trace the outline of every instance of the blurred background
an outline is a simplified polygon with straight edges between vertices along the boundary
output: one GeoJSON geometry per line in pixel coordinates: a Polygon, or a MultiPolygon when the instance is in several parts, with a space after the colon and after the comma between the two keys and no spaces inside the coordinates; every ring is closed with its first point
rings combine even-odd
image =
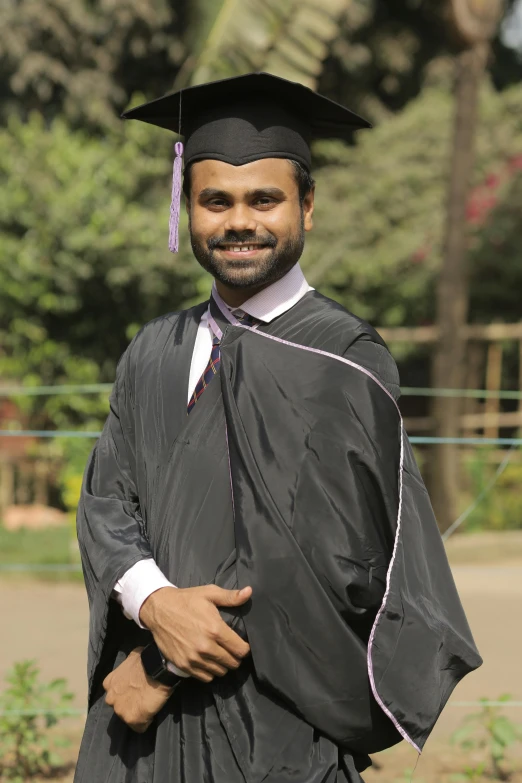
{"type": "MultiPolygon", "coordinates": [[[[302,264],[309,283],[373,324],[385,338],[399,366],[403,390],[401,408],[430,492],[458,586],[486,665],[458,688],[415,772],[416,781],[522,780],[522,679],[520,674],[522,571],[522,0],[291,0],[5,0],[0,5],[0,610],[3,626],[0,665],[0,779],[36,779],[40,773],[70,777],[84,716],[87,614],[74,531],[74,516],[85,462],[108,411],[108,396],[119,356],[139,328],[153,317],[206,299],[211,282],[192,257],[186,220],[182,215],[180,254],[174,256],[166,249],[174,137],[162,130],[118,119],[124,109],[184,86],[262,69],[301,82],[373,121],[374,130],[356,133],[351,143],[317,142],[313,150],[317,208],[302,264]],[[32,730],[45,745],[49,715],[72,741],[63,763],[50,756],[29,763],[32,730]],[[478,713],[470,735],[456,730],[466,713],[478,713]],[[49,685],[49,678],[64,676],[68,685],[49,685]]],[[[415,761],[402,746],[377,759],[367,781],[409,781],[415,761]]]]}

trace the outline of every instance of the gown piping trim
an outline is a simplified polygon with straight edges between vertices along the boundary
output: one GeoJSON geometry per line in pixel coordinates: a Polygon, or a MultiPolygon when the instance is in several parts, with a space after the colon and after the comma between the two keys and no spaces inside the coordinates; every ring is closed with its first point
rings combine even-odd
{"type": "MultiPolygon", "coordinates": [[[[374,677],[372,653],[375,634],[381,617],[385,609],[390,590],[392,573],[396,558],[401,531],[403,496],[404,435],[403,419],[397,403],[391,394],[375,376],[365,368],[345,358],[323,350],[301,345],[251,328],[237,320],[227,307],[217,291],[213,291],[212,296],[216,304],[227,321],[233,325],[254,332],[261,337],[269,339],[284,345],[331,358],[347,365],[361,372],[373,380],[385,393],[392,401],[398,413],[400,422],[400,454],[399,477],[399,499],[397,523],[394,545],[386,580],[386,589],[383,599],[372,628],[368,644],[367,661],[368,673],[373,694],[380,707],[390,719],[400,734],[420,755],[422,751],[401,725],[393,714],[384,703],[378,692],[374,677]]],[[[216,337],[221,340],[224,334],[210,313],[209,307],[209,324],[216,337]]]]}

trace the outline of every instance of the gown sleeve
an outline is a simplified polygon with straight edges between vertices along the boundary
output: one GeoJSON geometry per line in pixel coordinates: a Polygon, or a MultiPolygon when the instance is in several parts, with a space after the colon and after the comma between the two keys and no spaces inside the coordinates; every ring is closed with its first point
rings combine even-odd
{"type": "Polygon", "coordinates": [[[109,601],[116,582],[138,561],[153,556],[146,536],[141,512],[136,480],[134,434],[131,411],[132,403],[129,386],[129,348],[118,364],[117,377],[110,400],[110,412],[101,435],[90,456],[85,470],[77,518],[77,532],[84,576],[90,608],[89,682],[100,657],[108,624],[109,601]]]}

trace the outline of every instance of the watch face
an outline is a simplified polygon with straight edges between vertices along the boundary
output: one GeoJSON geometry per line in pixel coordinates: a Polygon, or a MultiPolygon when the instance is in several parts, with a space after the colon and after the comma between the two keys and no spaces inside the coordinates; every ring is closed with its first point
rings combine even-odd
{"type": "Polygon", "coordinates": [[[148,676],[155,678],[165,670],[165,665],[163,657],[159,649],[155,643],[151,643],[142,651],[141,656],[144,669],[148,676]]]}

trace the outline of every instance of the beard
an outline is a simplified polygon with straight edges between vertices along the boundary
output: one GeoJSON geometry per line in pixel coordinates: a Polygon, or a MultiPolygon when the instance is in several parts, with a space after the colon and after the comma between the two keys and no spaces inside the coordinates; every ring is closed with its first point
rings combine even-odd
{"type": "Polygon", "coordinates": [[[217,280],[227,287],[235,289],[265,287],[282,278],[299,260],[303,252],[305,238],[303,210],[301,210],[300,224],[295,234],[282,242],[269,232],[260,235],[250,231],[228,231],[222,236],[204,240],[194,233],[189,218],[189,227],[192,250],[199,264],[217,280]],[[221,244],[247,245],[251,243],[264,246],[258,259],[241,259],[241,253],[237,253],[238,259],[227,259],[216,255],[216,251],[221,244]]]}

